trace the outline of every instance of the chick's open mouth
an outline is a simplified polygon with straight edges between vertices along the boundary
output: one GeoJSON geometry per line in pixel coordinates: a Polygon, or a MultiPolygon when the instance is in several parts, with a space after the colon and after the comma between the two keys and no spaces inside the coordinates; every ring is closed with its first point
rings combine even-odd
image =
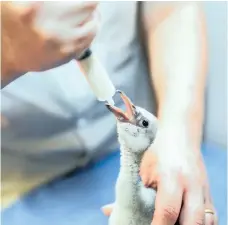
{"type": "Polygon", "coordinates": [[[133,105],[131,101],[122,91],[118,90],[116,92],[120,94],[120,96],[122,99],[126,108],[126,112],[125,112],[121,109],[115,106],[111,105],[108,103],[106,103],[106,107],[113,113],[118,120],[122,121],[126,121],[130,122],[131,121],[134,119],[135,110],[135,106],[133,105]]]}

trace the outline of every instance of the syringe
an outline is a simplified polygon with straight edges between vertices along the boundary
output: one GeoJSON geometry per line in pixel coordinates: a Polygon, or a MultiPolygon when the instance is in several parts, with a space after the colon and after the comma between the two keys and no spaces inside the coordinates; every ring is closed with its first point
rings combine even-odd
{"type": "Polygon", "coordinates": [[[109,104],[114,105],[113,97],[115,94],[116,90],[105,69],[102,65],[98,59],[90,49],[87,49],[77,60],[80,68],[81,70],[85,76],[92,90],[96,96],[99,101],[107,101],[109,104]]]}

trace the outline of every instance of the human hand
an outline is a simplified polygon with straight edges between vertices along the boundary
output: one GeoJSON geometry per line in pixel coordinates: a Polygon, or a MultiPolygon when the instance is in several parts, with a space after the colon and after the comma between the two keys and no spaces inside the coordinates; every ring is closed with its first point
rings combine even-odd
{"type": "MultiPolygon", "coordinates": [[[[218,225],[218,223],[215,209],[212,203],[205,169],[202,159],[202,156],[196,157],[198,162],[198,170],[201,171],[201,178],[200,178],[200,173],[194,175],[194,171],[189,179],[186,173],[186,178],[178,166],[173,166],[171,171],[176,170],[173,175],[168,169],[169,173],[163,173],[164,177],[170,177],[169,180],[164,179],[164,183],[159,177],[157,172],[153,172],[155,168],[159,168],[158,158],[155,152],[148,150],[144,155],[141,168],[142,179],[146,185],[160,190],[157,198],[155,207],[158,207],[159,211],[157,211],[153,220],[153,224],[170,225],[174,225],[178,218],[180,213],[180,225],[186,225],[184,224],[195,225],[199,225],[203,224],[208,225],[218,225]],[[210,209],[216,214],[214,215],[206,213],[204,216],[204,209],[210,209]],[[184,188],[184,184],[188,182],[192,184],[188,188],[184,188]],[[184,201],[184,206],[180,210],[181,201],[184,201]],[[169,182],[170,178],[173,181],[165,186],[165,182],[169,182]],[[199,184],[197,181],[197,179],[201,181],[199,184]],[[202,191],[197,193],[197,189],[202,191]],[[176,199],[176,195],[180,199],[176,199]],[[196,208],[190,208],[193,206],[196,208]],[[194,176],[196,179],[193,179],[194,176]],[[160,186],[159,184],[160,179],[160,186]]],[[[114,203],[103,206],[102,211],[106,216],[110,216],[112,212],[114,203]]],[[[169,159],[167,154],[166,160],[169,159]]],[[[188,163],[192,166],[191,161],[188,163]]],[[[162,162],[161,167],[162,169],[162,162]]]]}
{"type": "Polygon", "coordinates": [[[96,12],[97,2],[89,2],[81,1],[67,2],[63,1],[55,2],[39,2],[35,1],[31,2],[16,2],[6,3],[9,10],[8,9],[6,16],[3,11],[3,29],[5,36],[4,40],[6,44],[3,52],[9,52],[10,47],[10,63],[11,69],[18,73],[25,73],[29,71],[40,71],[52,68],[62,64],[80,55],[85,49],[89,47],[96,34],[98,25],[98,20],[96,12]]]}
{"type": "Polygon", "coordinates": [[[160,129],[157,134],[155,141],[148,151],[144,154],[141,165],[140,173],[143,183],[147,186],[157,189],[157,193],[155,207],[155,211],[152,223],[152,225],[174,225],[179,217],[179,223],[182,225],[216,225],[218,224],[216,215],[210,195],[208,181],[206,171],[201,153],[198,149],[193,149],[187,139],[184,131],[176,127],[171,127],[167,129],[160,129]],[[206,209],[212,210],[214,214],[205,213],[206,209]]]}

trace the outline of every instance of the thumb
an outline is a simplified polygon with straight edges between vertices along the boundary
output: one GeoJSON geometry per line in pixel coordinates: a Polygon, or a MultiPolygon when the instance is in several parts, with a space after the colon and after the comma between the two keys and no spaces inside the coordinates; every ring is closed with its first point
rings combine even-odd
{"type": "Polygon", "coordinates": [[[113,204],[109,204],[104,206],[101,208],[101,209],[105,216],[110,216],[113,210],[113,204]]]}

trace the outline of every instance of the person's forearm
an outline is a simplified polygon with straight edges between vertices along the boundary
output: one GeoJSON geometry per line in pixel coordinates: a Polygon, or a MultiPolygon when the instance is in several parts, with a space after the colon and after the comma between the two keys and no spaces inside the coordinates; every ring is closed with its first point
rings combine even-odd
{"type": "Polygon", "coordinates": [[[37,49],[41,49],[42,45],[42,39],[39,33],[33,28],[32,23],[32,12],[31,7],[28,6],[33,3],[25,2],[21,2],[17,3],[13,2],[1,2],[1,16],[2,22],[1,26],[2,30],[1,55],[1,80],[2,86],[6,85],[20,76],[28,72],[31,62],[36,62],[35,54],[32,56],[31,52],[37,53],[37,49]],[[34,44],[33,48],[31,48],[31,42],[35,43],[34,44]]]}
{"type": "Polygon", "coordinates": [[[13,30],[15,30],[17,26],[18,22],[19,24],[18,16],[11,3],[7,2],[1,2],[1,8],[2,28],[2,41],[1,48],[2,52],[1,57],[1,80],[2,84],[6,84],[7,83],[15,77],[17,76],[17,72],[15,66],[15,53],[16,49],[14,47],[15,43],[14,45],[12,38],[13,30]]]}
{"type": "Polygon", "coordinates": [[[149,53],[151,65],[151,72],[153,83],[155,88],[158,105],[158,117],[162,126],[167,127],[181,127],[191,141],[193,148],[199,148],[201,143],[203,119],[204,101],[204,95],[206,71],[206,47],[205,26],[203,22],[202,16],[197,6],[190,4],[188,4],[180,9],[177,9],[172,13],[161,23],[156,26],[156,29],[149,31],[148,40],[149,53]]]}

